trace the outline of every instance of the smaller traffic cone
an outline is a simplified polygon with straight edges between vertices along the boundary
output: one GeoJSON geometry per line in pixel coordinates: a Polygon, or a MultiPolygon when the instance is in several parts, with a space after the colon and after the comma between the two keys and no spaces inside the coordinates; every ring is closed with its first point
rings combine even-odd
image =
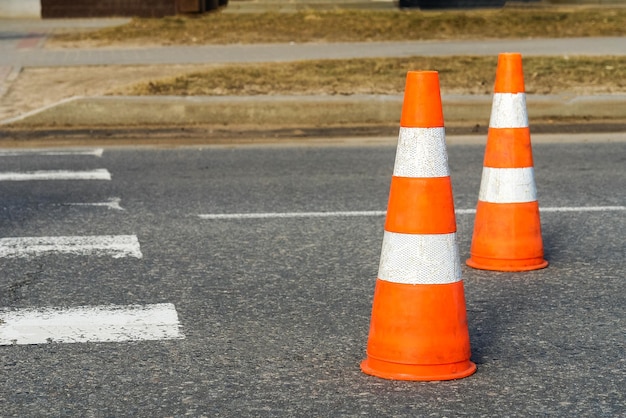
{"type": "Polygon", "coordinates": [[[392,178],[378,276],[375,288],[366,358],[360,365],[364,373],[388,379],[403,380],[448,380],[466,377],[475,372],[476,366],[470,360],[470,345],[460,261],[456,239],[456,223],[445,141],[438,73],[433,71],[408,72],[400,125],[400,130],[394,170],[392,178]]]}
{"type": "Polygon", "coordinates": [[[523,271],[539,269],[547,266],[548,262],[544,260],[539,211],[534,176],[534,170],[526,103],[526,99],[521,57],[520,53],[504,53],[499,55],[492,108],[479,195],[470,254],[467,265],[477,269],[501,271],[523,271]]]}

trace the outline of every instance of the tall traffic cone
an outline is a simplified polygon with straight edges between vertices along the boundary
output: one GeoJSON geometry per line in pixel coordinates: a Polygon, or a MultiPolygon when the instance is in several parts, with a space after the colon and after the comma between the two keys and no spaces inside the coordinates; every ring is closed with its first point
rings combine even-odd
{"type": "Polygon", "coordinates": [[[460,261],[456,239],[456,223],[445,141],[438,73],[433,71],[408,72],[401,117],[399,139],[391,185],[378,275],[374,296],[366,358],[360,365],[364,373],[388,379],[403,380],[448,380],[466,377],[475,372],[476,366],[470,360],[470,345],[460,261]]]}
{"type": "Polygon", "coordinates": [[[517,53],[504,53],[499,55],[492,108],[479,196],[477,206],[470,256],[466,263],[471,267],[486,270],[507,271],[523,271],[544,268],[549,264],[544,258],[539,211],[534,178],[534,172],[521,55],[517,53]]]}

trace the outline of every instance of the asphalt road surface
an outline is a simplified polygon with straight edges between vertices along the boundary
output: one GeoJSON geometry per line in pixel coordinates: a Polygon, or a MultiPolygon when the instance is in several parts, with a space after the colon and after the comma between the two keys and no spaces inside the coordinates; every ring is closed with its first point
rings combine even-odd
{"type": "MultiPolygon", "coordinates": [[[[446,382],[395,382],[364,375],[358,365],[364,358],[388,192],[396,145],[163,148],[107,148],[103,150],[0,150],[0,315],[2,331],[18,312],[31,314],[34,321],[47,321],[57,312],[93,317],[148,312],[114,342],[101,336],[106,324],[91,330],[102,339],[96,343],[67,317],[38,344],[26,344],[19,335],[0,342],[0,403],[2,416],[479,416],[580,416],[613,417],[626,415],[625,257],[626,253],[626,143],[534,143],[535,176],[541,208],[554,208],[541,214],[547,269],[524,273],[498,273],[463,268],[472,354],[478,373],[464,379],[446,382]],[[130,328],[152,320],[160,328],[137,337],[130,328]],[[99,237],[106,237],[119,247],[97,246],[99,237]],[[88,247],[71,237],[95,240],[88,247]],[[79,172],[84,180],[62,180],[79,172]]],[[[484,146],[458,144],[447,147],[457,210],[476,207],[484,146]]],[[[457,216],[459,246],[463,263],[468,256],[474,215],[462,210],[457,216]]]]}

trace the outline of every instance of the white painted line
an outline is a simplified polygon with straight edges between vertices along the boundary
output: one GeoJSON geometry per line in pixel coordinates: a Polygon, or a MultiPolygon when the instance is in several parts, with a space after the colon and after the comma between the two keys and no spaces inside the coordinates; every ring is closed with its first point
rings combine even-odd
{"type": "Polygon", "coordinates": [[[104,149],[100,148],[95,149],[83,150],[48,150],[44,149],[34,150],[0,150],[0,157],[9,157],[30,156],[34,155],[43,156],[92,156],[100,158],[103,154],[104,149]]]}
{"type": "Polygon", "coordinates": [[[62,309],[52,308],[8,310],[0,310],[0,345],[21,345],[55,343],[116,342],[184,339],[174,304],[164,303],[162,304],[119,306],[87,306],[62,309]]]}
{"type": "MultiPolygon", "coordinates": [[[[297,212],[275,213],[243,213],[221,214],[199,214],[198,218],[206,220],[252,219],[267,219],[290,218],[319,218],[342,217],[370,217],[385,216],[387,211],[348,211],[344,212],[297,212]]],[[[550,207],[540,208],[540,212],[597,212],[620,211],[626,210],[626,206],[602,206],[598,207],[550,207]]],[[[476,209],[455,209],[456,215],[461,215],[476,214],[476,209]]]]}
{"type": "Polygon", "coordinates": [[[594,212],[617,211],[622,211],[626,210],[626,206],[601,206],[599,207],[552,207],[540,208],[540,212],[594,212]]]}
{"type": "Polygon", "coordinates": [[[109,256],[116,258],[132,257],[142,259],[139,242],[135,235],[106,235],[104,236],[67,236],[45,237],[20,237],[0,238],[0,258],[27,258],[40,256],[48,254],[59,254],[109,256]]]}
{"type": "Polygon", "coordinates": [[[0,181],[26,181],[49,180],[111,180],[111,176],[107,169],[94,169],[96,170],[80,171],[54,170],[47,170],[23,172],[0,172],[0,181]]]}
{"type": "Polygon", "coordinates": [[[371,216],[382,216],[387,213],[384,211],[345,211],[343,212],[298,212],[276,213],[249,213],[227,214],[203,214],[197,215],[202,219],[244,219],[289,218],[305,218],[320,217],[324,218],[329,217],[348,217],[371,216]]]}
{"type": "Polygon", "coordinates": [[[476,213],[476,209],[456,209],[455,212],[456,215],[461,215],[474,214],[476,213]]]}
{"type": "Polygon", "coordinates": [[[108,209],[124,211],[125,209],[120,206],[121,198],[112,198],[105,202],[81,203],[65,203],[61,206],[84,206],[105,207],[108,209]]]}

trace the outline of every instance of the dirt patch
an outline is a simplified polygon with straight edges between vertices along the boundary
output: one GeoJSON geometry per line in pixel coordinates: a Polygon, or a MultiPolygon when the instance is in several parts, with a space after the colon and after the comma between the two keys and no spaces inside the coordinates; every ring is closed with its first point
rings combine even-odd
{"type": "MultiPolygon", "coordinates": [[[[421,39],[508,38],[625,35],[626,8],[560,7],[507,7],[501,10],[441,11],[309,11],[294,13],[237,14],[215,13],[196,18],[134,19],[128,24],[106,29],[53,35],[46,47],[106,47],[181,44],[335,41],[368,41],[421,39]]],[[[487,94],[491,92],[495,70],[495,57],[477,57],[437,58],[422,57],[401,59],[333,60],[280,64],[246,65],[164,65],[43,68],[27,68],[12,82],[0,100],[0,122],[74,96],[93,96],[115,94],[152,95],[349,94],[399,94],[403,91],[406,71],[413,69],[435,69],[440,71],[442,93],[487,94]]],[[[564,58],[525,58],[527,92],[539,94],[570,92],[576,94],[623,93],[626,89],[626,61],[619,57],[562,59],[564,58]]]]}
{"type": "MultiPolygon", "coordinates": [[[[303,62],[221,66],[200,72],[195,72],[137,84],[119,92],[131,95],[285,95],[294,94],[323,95],[384,94],[401,94],[404,89],[406,73],[411,70],[439,70],[442,94],[492,94],[497,57],[453,56],[440,57],[385,58],[307,61],[303,62]]],[[[555,94],[567,92],[577,94],[605,94],[626,92],[626,57],[529,57],[524,60],[526,91],[531,94],[555,94]]]]}
{"type": "MultiPolygon", "coordinates": [[[[0,100],[0,121],[12,118],[74,96],[127,95],[305,95],[402,94],[406,70],[433,69],[440,71],[442,94],[490,94],[493,86],[497,57],[415,57],[405,58],[307,61],[294,63],[235,65],[172,65],[104,66],[46,68],[26,68],[10,86],[7,92],[0,100]]],[[[626,57],[577,57],[568,59],[561,57],[529,57],[524,60],[527,92],[531,94],[605,94],[626,92],[626,57]]]]}
{"type": "Polygon", "coordinates": [[[56,47],[131,45],[189,45],[214,44],[292,42],[352,42],[445,39],[494,39],[540,37],[560,38],[565,37],[624,36],[626,25],[626,8],[588,7],[556,7],[506,7],[500,10],[424,11],[417,10],[371,11],[347,10],[319,11],[311,10],[293,13],[272,12],[256,14],[211,13],[197,17],[176,16],[159,19],[134,19],[126,25],[89,32],[58,34],[49,42],[49,46],[56,47]]]}
{"type": "Polygon", "coordinates": [[[0,98],[0,121],[21,115],[30,111],[59,102],[61,100],[76,96],[95,96],[104,95],[129,88],[133,85],[182,73],[207,70],[213,67],[209,65],[149,65],[147,66],[96,66],[49,68],[29,68],[23,69],[19,76],[10,85],[5,95],[0,98]]]}

